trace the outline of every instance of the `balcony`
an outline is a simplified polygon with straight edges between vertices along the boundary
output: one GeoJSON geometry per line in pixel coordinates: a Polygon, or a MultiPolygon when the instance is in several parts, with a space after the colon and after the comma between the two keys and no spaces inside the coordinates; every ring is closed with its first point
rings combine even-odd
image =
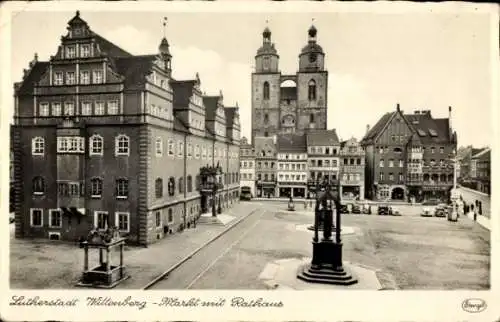
{"type": "Polygon", "coordinates": [[[213,192],[214,189],[219,190],[224,188],[224,184],[220,183],[215,183],[215,187],[214,187],[214,183],[206,182],[199,184],[198,190],[202,192],[213,192]]]}
{"type": "Polygon", "coordinates": [[[341,185],[364,185],[364,181],[363,179],[355,180],[345,180],[341,179],[340,182],[341,185]]]}
{"type": "Polygon", "coordinates": [[[342,165],[342,172],[357,173],[364,173],[365,167],[364,165],[342,165]]]}
{"type": "Polygon", "coordinates": [[[341,150],[339,154],[341,156],[349,156],[364,157],[365,155],[365,151],[361,150],[360,151],[350,152],[345,150],[341,150]]]}
{"type": "Polygon", "coordinates": [[[433,165],[423,165],[422,168],[424,172],[453,172],[453,168],[454,168],[453,164],[446,164],[442,165],[437,164],[433,165]]]}

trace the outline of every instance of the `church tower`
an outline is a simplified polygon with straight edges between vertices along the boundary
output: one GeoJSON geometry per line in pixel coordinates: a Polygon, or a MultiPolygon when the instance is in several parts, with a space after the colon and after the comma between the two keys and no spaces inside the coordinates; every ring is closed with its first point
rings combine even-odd
{"type": "Polygon", "coordinates": [[[297,74],[297,97],[297,132],[305,132],[312,129],[327,129],[327,100],[328,78],[328,73],[324,68],[324,63],[325,55],[322,48],[317,42],[317,29],[312,25],[308,31],[308,41],[307,45],[303,47],[299,57],[299,71],[297,74]]]}
{"type": "Polygon", "coordinates": [[[267,26],[262,34],[263,40],[263,44],[257,51],[255,58],[255,72],[252,73],[252,144],[255,137],[271,137],[279,131],[279,117],[280,83],[279,56],[274,44],[271,40],[271,31],[267,26]]]}

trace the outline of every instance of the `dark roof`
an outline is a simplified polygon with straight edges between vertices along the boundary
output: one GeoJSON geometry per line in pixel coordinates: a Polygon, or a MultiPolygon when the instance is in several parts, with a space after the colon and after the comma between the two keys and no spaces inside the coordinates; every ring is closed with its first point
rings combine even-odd
{"type": "Polygon", "coordinates": [[[95,37],[96,41],[99,45],[100,49],[108,55],[112,57],[129,57],[134,56],[118,46],[109,41],[98,34],[94,32],[92,32],[94,37],[95,37]]]}
{"type": "Polygon", "coordinates": [[[218,107],[219,96],[203,96],[203,102],[205,107],[206,113],[206,120],[215,120],[216,112],[216,111],[218,107]]]}
{"type": "Polygon", "coordinates": [[[140,56],[122,57],[115,60],[117,70],[121,75],[125,77],[125,87],[131,86],[144,83],[146,79],[146,76],[150,74],[152,69],[153,63],[156,59],[156,55],[142,55],[140,56]]]}
{"type": "Polygon", "coordinates": [[[277,51],[275,47],[274,43],[264,43],[257,51],[257,56],[260,55],[265,55],[267,54],[272,55],[276,55],[277,57],[277,51]]]}
{"type": "Polygon", "coordinates": [[[405,114],[404,116],[410,123],[417,132],[421,141],[423,144],[430,143],[447,142],[450,140],[449,125],[449,118],[433,119],[430,113],[422,113],[420,114],[405,114]],[[435,136],[431,135],[431,133],[435,133],[435,136]]]}
{"type": "Polygon", "coordinates": [[[255,136],[254,141],[255,150],[258,151],[265,150],[263,149],[267,146],[274,150],[275,150],[276,146],[276,145],[274,142],[274,138],[272,137],[256,137],[255,136]]]}
{"type": "Polygon", "coordinates": [[[280,99],[287,99],[296,100],[297,98],[297,88],[295,87],[281,87],[280,90],[280,99]]]}
{"type": "Polygon", "coordinates": [[[294,134],[279,134],[277,137],[277,147],[279,152],[307,152],[307,142],[306,135],[294,134]]]}
{"type": "Polygon", "coordinates": [[[362,140],[363,143],[368,143],[372,142],[379,132],[383,129],[385,125],[389,120],[395,112],[390,112],[392,113],[385,113],[379,120],[368,132],[364,137],[362,140]]]}
{"type": "Polygon", "coordinates": [[[307,145],[310,146],[331,146],[338,145],[339,143],[339,139],[335,129],[330,129],[332,130],[319,130],[311,131],[307,133],[307,145]]]}
{"type": "Polygon", "coordinates": [[[189,132],[188,126],[186,126],[180,118],[176,117],[174,117],[174,130],[182,132],[189,132]]]}
{"type": "Polygon", "coordinates": [[[32,68],[29,71],[25,78],[20,82],[20,86],[17,91],[18,95],[29,94],[33,94],[34,85],[39,81],[42,76],[46,71],[49,65],[49,62],[36,62],[32,68]]]}
{"type": "Polygon", "coordinates": [[[309,41],[307,45],[302,48],[301,54],[310,53],[310,52],[319,53],[323,53],[323,50],[321,46],[319,45],[314,41],[309,41]]]}
{"type": "Polygon", "coordinates": [[[491,159],[491,149],[489,148],[483,148],[485,149],[481,149],[481,151],[477,153],[472,155],[472,158],[475,159],[479,160],[486,161],[491,159]]]}
{"type": "MultiPolygon", "coordinates": [[[[418,139],[422,144],[450,142],[451,134],[449,130],[449,118],[433,118],[429,111],[416,114],[406,114],[402,115],[407,122],[411,130],[415,132],[418,136],[418,139]]],[[[362,144],[373,144],[374,140],[385,127],[395,113],[399,113],[397,111],[384,114],[372,128],[367,133],[362,140],[362,144]]],[[[416,138],[412,139],[416,141],[416,138]]]]}
{"type": "Polygon", "coordinates": [[[172,81],[170,82],[173,92],[173,103],[174,107],[187,107],[189,104],[189,100],[192,95],[193,89],[197,81],[193,80],[187,80],[185,81],[172,81]]]}

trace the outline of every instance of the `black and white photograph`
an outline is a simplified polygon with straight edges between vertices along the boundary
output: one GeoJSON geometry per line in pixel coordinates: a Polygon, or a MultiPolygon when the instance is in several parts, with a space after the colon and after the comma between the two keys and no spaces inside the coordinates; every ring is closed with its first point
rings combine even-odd
{"type": "Polygon", "coordinates": [[[316,295],[299,291],[331,292],[337,296],[321,303],[335,307],[335,298],[354,299],[357,293],[396,299],[409,291],[440,297],[436,291],[455,291],[464,294],[452,301],[453,315],[460,319],[495,318],[491,294],[496,230],[492,163],[496,155],[498,92],[498,11],[491,5],[449,7],[408,4],[407,12],[400,6],[373,6],[295,5],[210,3],[204,5],[146,4],[130,6],[123,1],[94,6],[73,1],[71,5],[13,5],[2,8],[2,37],[8,45],[2,57],[2,145],[10,150],[1,155],[3,168],[9,160],[9,198],[2,192],[5,223],[2,264],[9,296],[2,305],[20,315],[20,309],[41,310],[48,291],[72,297],[81,293],[84,310],[116,309],[126,319],[125,311],[168,307],[221,307],[270,310],[285,306],[288,316],[301,300],[314,302],[316,295]],[[185,290],[230,294],[204,299],[185,290]],[[159,299],[145,299],[150,293],[159,299]]]}

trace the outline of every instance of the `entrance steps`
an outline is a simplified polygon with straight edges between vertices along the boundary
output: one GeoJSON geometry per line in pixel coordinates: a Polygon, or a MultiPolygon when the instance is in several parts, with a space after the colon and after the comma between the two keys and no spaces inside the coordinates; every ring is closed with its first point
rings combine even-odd
{"type": "Polygon", "coordinates": [[[206,214],[202,214],[198,220],[197,224],[202,224],[215,225],[224,226],[233,221],[235,217],[230,215],[225,214],[223,213],[219,214],[215,217],[212,216],[212,213],[204,213],[206,214]]]}

